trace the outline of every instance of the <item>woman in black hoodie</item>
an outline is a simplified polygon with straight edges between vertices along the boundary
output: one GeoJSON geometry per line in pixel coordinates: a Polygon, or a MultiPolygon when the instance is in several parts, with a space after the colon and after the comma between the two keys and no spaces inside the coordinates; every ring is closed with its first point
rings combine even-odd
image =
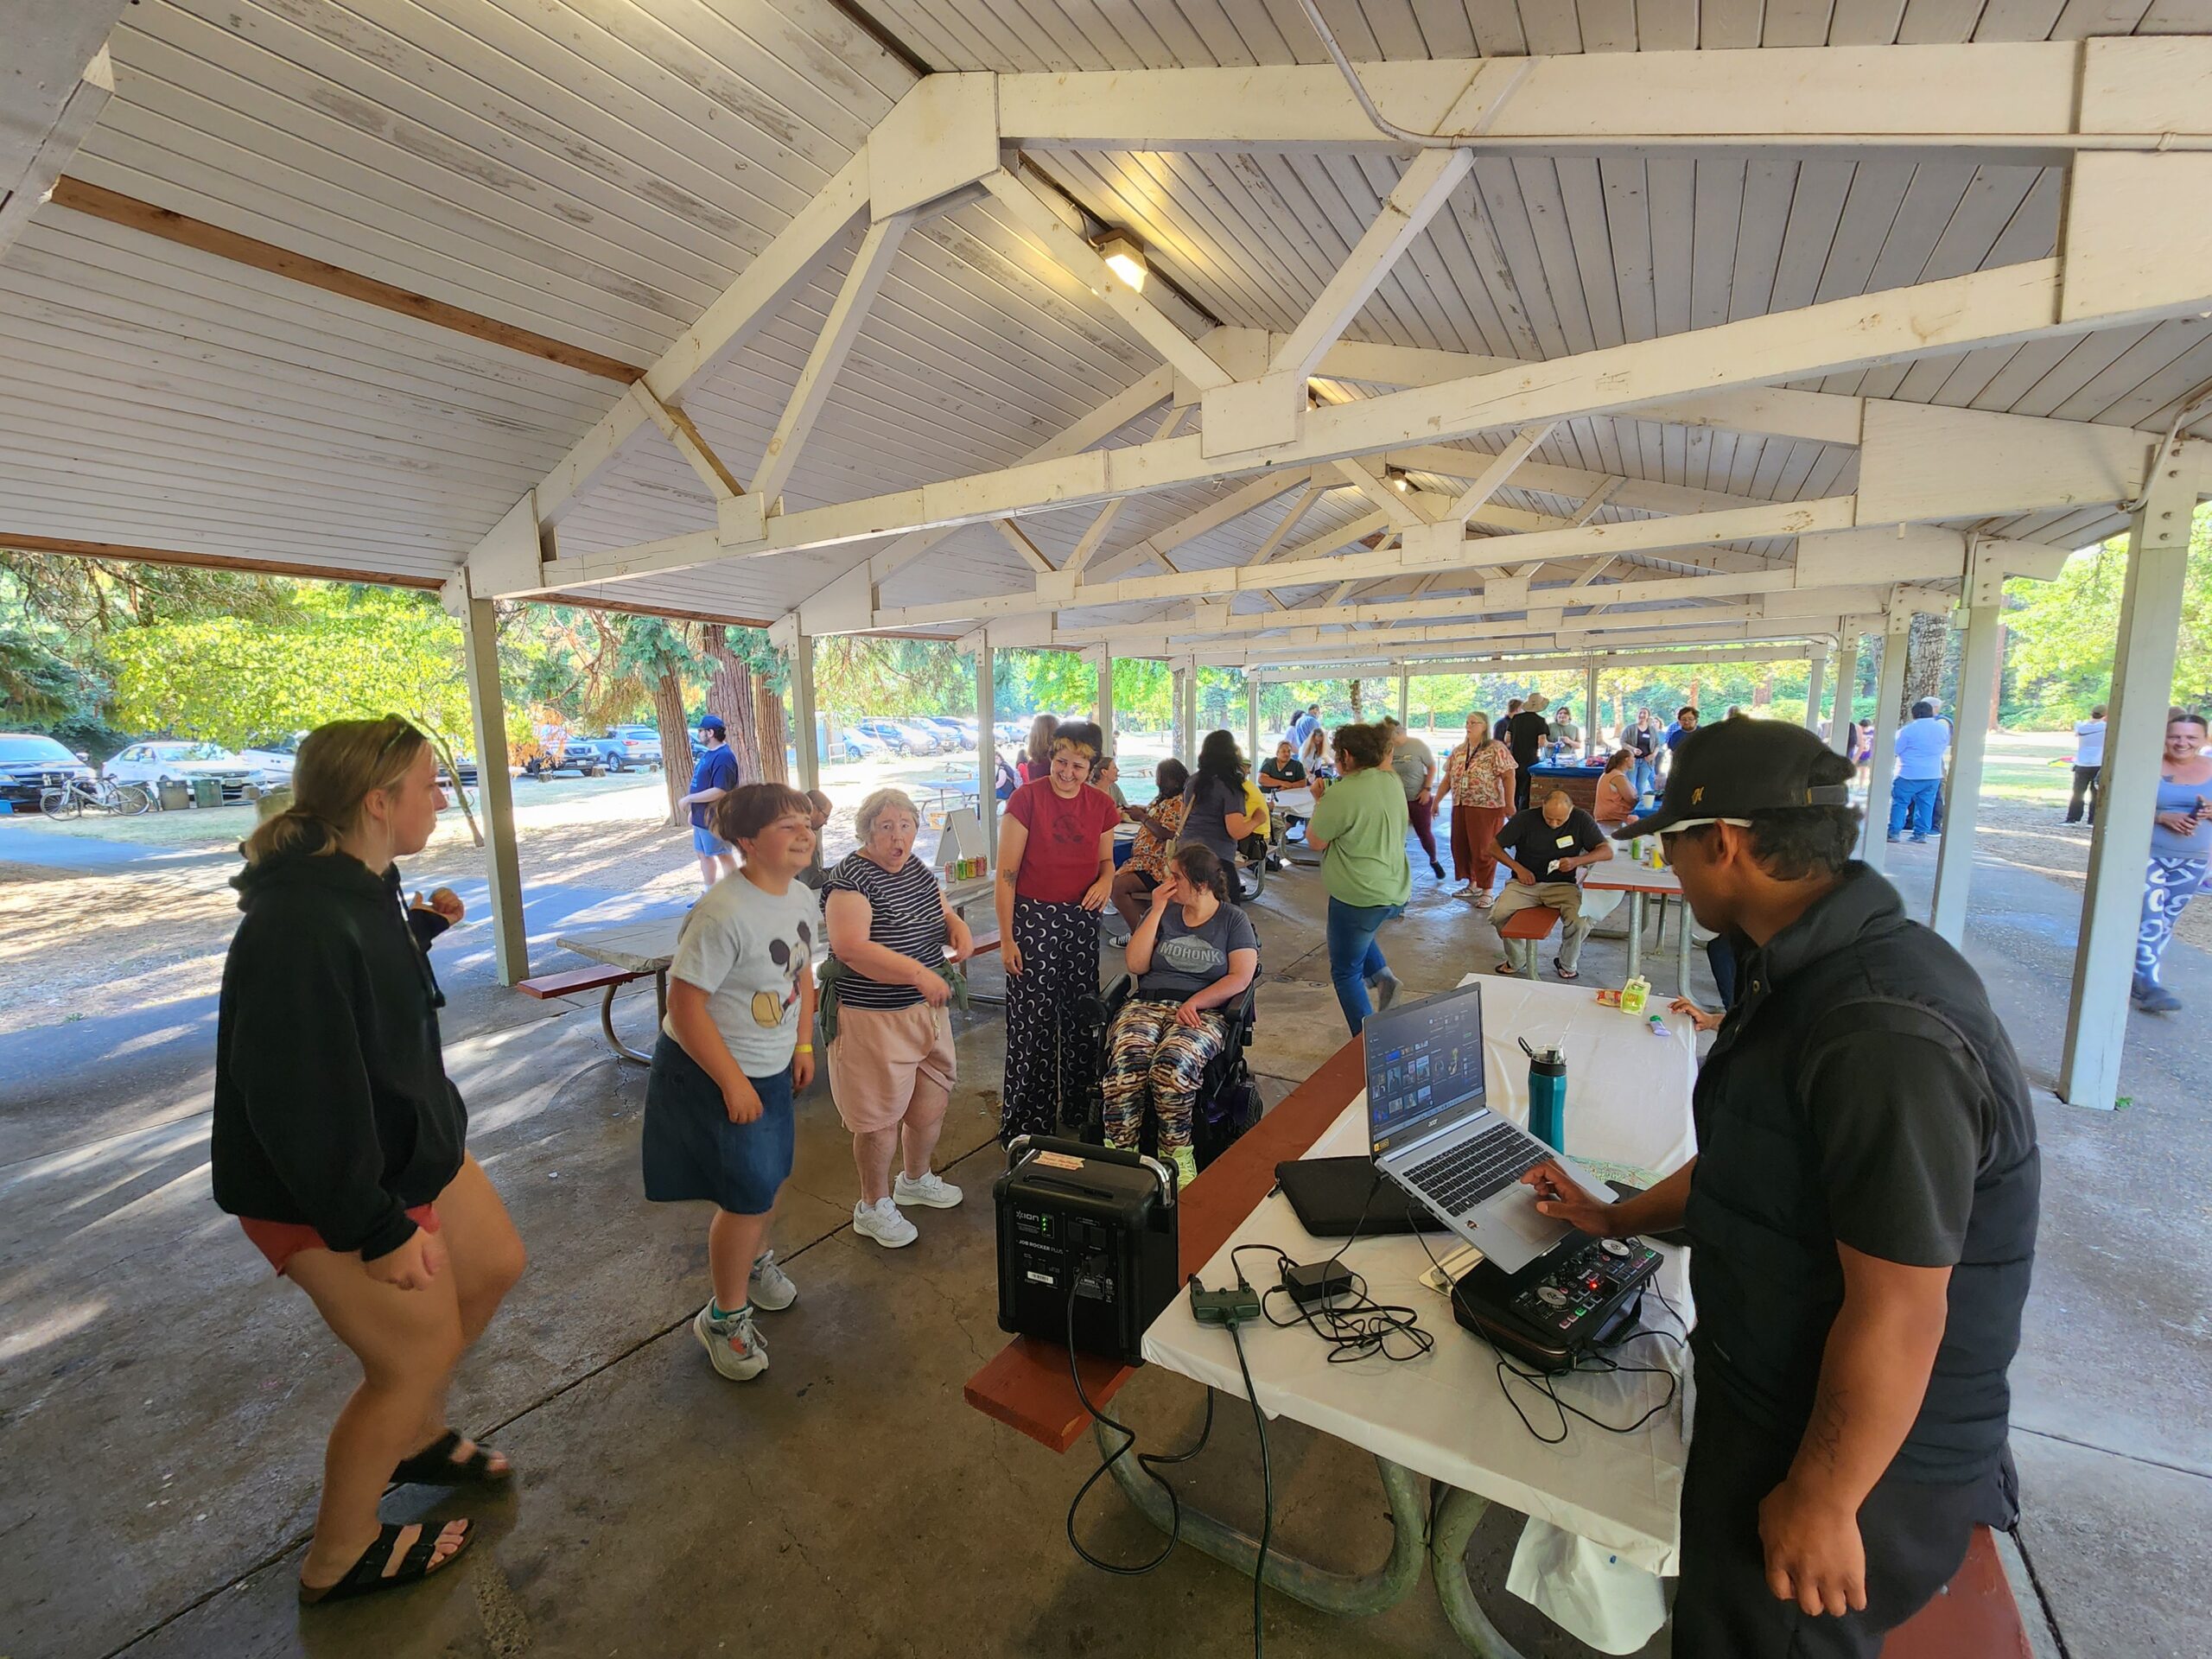
{"type": "Polygon", "coordinates": [[[468,1541],[470,1523],[379,1526],[377,1506],[391,1481],[446,1485],[505,1481],[506,1459],[454,1434],[443,1416],[450,1374],[523,1270],[523,1247],[488,1178],[465,1149],[466,1107],[442,1069],[436,1010],[444,1002],[425,955],[430,940],[462,914],[449,890],[406,903],[394,860],[422,850],[445,803],[430,744],[409,721],[394,717],[324,725],[299,746],[291,809],[262,823],[245,845],[246,868],[236,881],[245,917],[230,946],[221,991],[211,1155],[214,1196],[276,1268],[308,1294],[332,1331],[359,1360],[364,1376],[329,1434],[316,1529],[300,1575],[302,1601],[338,1599],[416,1580],[448,1563],[468,1541]]]}

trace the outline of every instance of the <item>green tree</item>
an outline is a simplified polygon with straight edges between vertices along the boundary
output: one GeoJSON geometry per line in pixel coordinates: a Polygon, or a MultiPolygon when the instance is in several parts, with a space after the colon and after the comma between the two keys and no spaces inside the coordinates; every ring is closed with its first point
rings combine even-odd
{"type": "MultiPolygon", "coordinates": [[[[2069,726],[2108,696],[2126,563],[2126,537],[2117,537],[2099,547],[2075,553],[2050,583],[2017,577],[2006,584],[2007,665],[2012,690],[2001,711],[2005,719],[2032,726],[2069,726]]],[[[2173,694],[2177,700],[2199,702],[2212,687],[2212,510],[2199,510],[2193,526],[2182,604],[2173,694]]]]}
{"type": "MultiPolygon", "coordinates": [[[[300,591],[289,620],[274,624],[228,616],[154,623],[111,634],[107,645],[118,665],[115,695],[118,714],[129,724],[235,746],[335,720],[404,715],[425,730],[446,768],[477,844],[483,842],[467,791],[459,788],[456,757],[465,751],[471,722],[459,626],[432,595],[408,590],[359,587],[320,587],[300,591]]],[[[505,755],[479,756],[480,766],[505,766],[505,755]]]]}

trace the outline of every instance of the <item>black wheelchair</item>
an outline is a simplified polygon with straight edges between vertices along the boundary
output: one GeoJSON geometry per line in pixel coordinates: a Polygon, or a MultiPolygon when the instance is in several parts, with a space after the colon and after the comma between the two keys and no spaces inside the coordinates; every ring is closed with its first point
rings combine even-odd
{"type": "MultiPolygon", "coordinates": [[[[1201,1171],[1259,1120],[1264,1107],[1245,1058],[1256,1027],[1257,974],[1252,983],[1223,1011],[1228,1018],[1227,1042],[1205,1071],[1194,1105],[1192,1143],[1195,1163],[1201,1171]]],[[[1080,1138],[1095,1145],[1104,1145],[1102,1082],[1107,1062],[1107,1039],[1116,1018],[1135,994],[1135,977],[1121,974],[1097,995],[1082,999],[1076,1008],[1078,1020],[1091,1033],[1096,1058],[1080,1138]]],[[[1157,1124],[1154,1114],[1147,1109],[1141,1132],[1139,1149],[1149,1156],[1157,1154],[1157,1124]]]]}

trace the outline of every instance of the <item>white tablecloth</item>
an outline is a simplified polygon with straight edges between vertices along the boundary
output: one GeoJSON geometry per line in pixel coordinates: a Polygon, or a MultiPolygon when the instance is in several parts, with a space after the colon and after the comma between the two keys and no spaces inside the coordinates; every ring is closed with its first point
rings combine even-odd
{"type": "Polygon", "coordinates": [[[1664,867],[1656,869],[1629,862],[1624,855],[1587,868],[1584,874],[1583,885],[1588,890],[1640,891],[1650,894],[1680,895],[1681,891],[1679,880],[1672,870],[1664,867]]]}
{"type": "MultiPolygon", "coordinates": [[[[1562,1445],[1542,1446],[1523,1427],[1502,1392],[1490,1349],[1456,1325],[1446,1301],[1418,1281],[1431,1262],[1421,1239],[1402,1236],[1357,1242],[1344,1255],[1377,1300],[1414,1306],[1437,1341],[1433,1353],[1401,1364],[1376,1357],[1331,1365],[1325,1345],[1305,1327],[1244,1326],[1242,1332],[1261,1407],[1586,1538],[1652,1573],[1675,1572],[1685,1406],[1681,1396],[1636,1433],[1616,1436],[1574,1419],[1562,1445]]],[[[1694,1151],[1688,1103],[1694,1068],[1694,1032],[1686,1020],[1659,1038],[1640,1020],[1599,1007],[1589,989],[1481,977],[1490,1103],[1525,1124],[1527,1062],[1515,1039],[1559,1045],[1567,1056],[1567,1150],[1574,1156],[1664,1175],[1694,1151]]],[[[1192,1319],[1187,1298],[1178,1298],[1146,1333],[1146,1359],[1240,1397],[1244,1393],[1229,1336],[1192,1319]]],[[[1309,1236],[1279,1192],[1266,1198],[1199,1274],[1210,1287],[1236,1282],[1230,1252],[1236,1244],[1274,1243],[1302,1262],[1327,1260],[1339,1243],[1309,1236]]],[[[1664,1395],[1661,1376],[1579,1374],[1555,1382],[1562,1397],[1611,1423],[1631,1421],[1664,1395]]],[[[1363,1154],[1367,1147],[1363,1091],[1308,1155],[1363,1154]]],[[[1674,1343],[1643,1336],[1623,1350],[1622,1358],[1687,1373],[1687,1355],[1674,1343]]],[[[1667,1250],[1657,1283],[1688,1316],[1685,1265],[1679,1251],[1667,1250]]],[[[1531,1421],[1552,1433],[1557,1415],[1537,1391],[1511,1382],[1531,1421]]],[[[1247,1255],[1246,1276],[1262,1288],[1275,1282],[1268,1261],[1247,1255]]],[[[1674,1323],[1647,1297],[1647,1325],[1674,1323]]],[[[1428,1246],[1441,1255],[1453,1241],[1439,1234],[1428,1246]]]]}

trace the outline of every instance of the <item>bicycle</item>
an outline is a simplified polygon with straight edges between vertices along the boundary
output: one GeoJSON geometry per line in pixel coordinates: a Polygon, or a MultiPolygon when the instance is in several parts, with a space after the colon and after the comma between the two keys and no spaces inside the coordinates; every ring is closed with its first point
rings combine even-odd
{"type": "Polygon", "coordinates": [[[75,779],[41,791],[40,808],[46,817],[60,822],[78,818],[87,805],[111,815],[136,816],[149,810],[155,803],[151,791],[140,785],[97,779],[89,780],[75,779]]]}

